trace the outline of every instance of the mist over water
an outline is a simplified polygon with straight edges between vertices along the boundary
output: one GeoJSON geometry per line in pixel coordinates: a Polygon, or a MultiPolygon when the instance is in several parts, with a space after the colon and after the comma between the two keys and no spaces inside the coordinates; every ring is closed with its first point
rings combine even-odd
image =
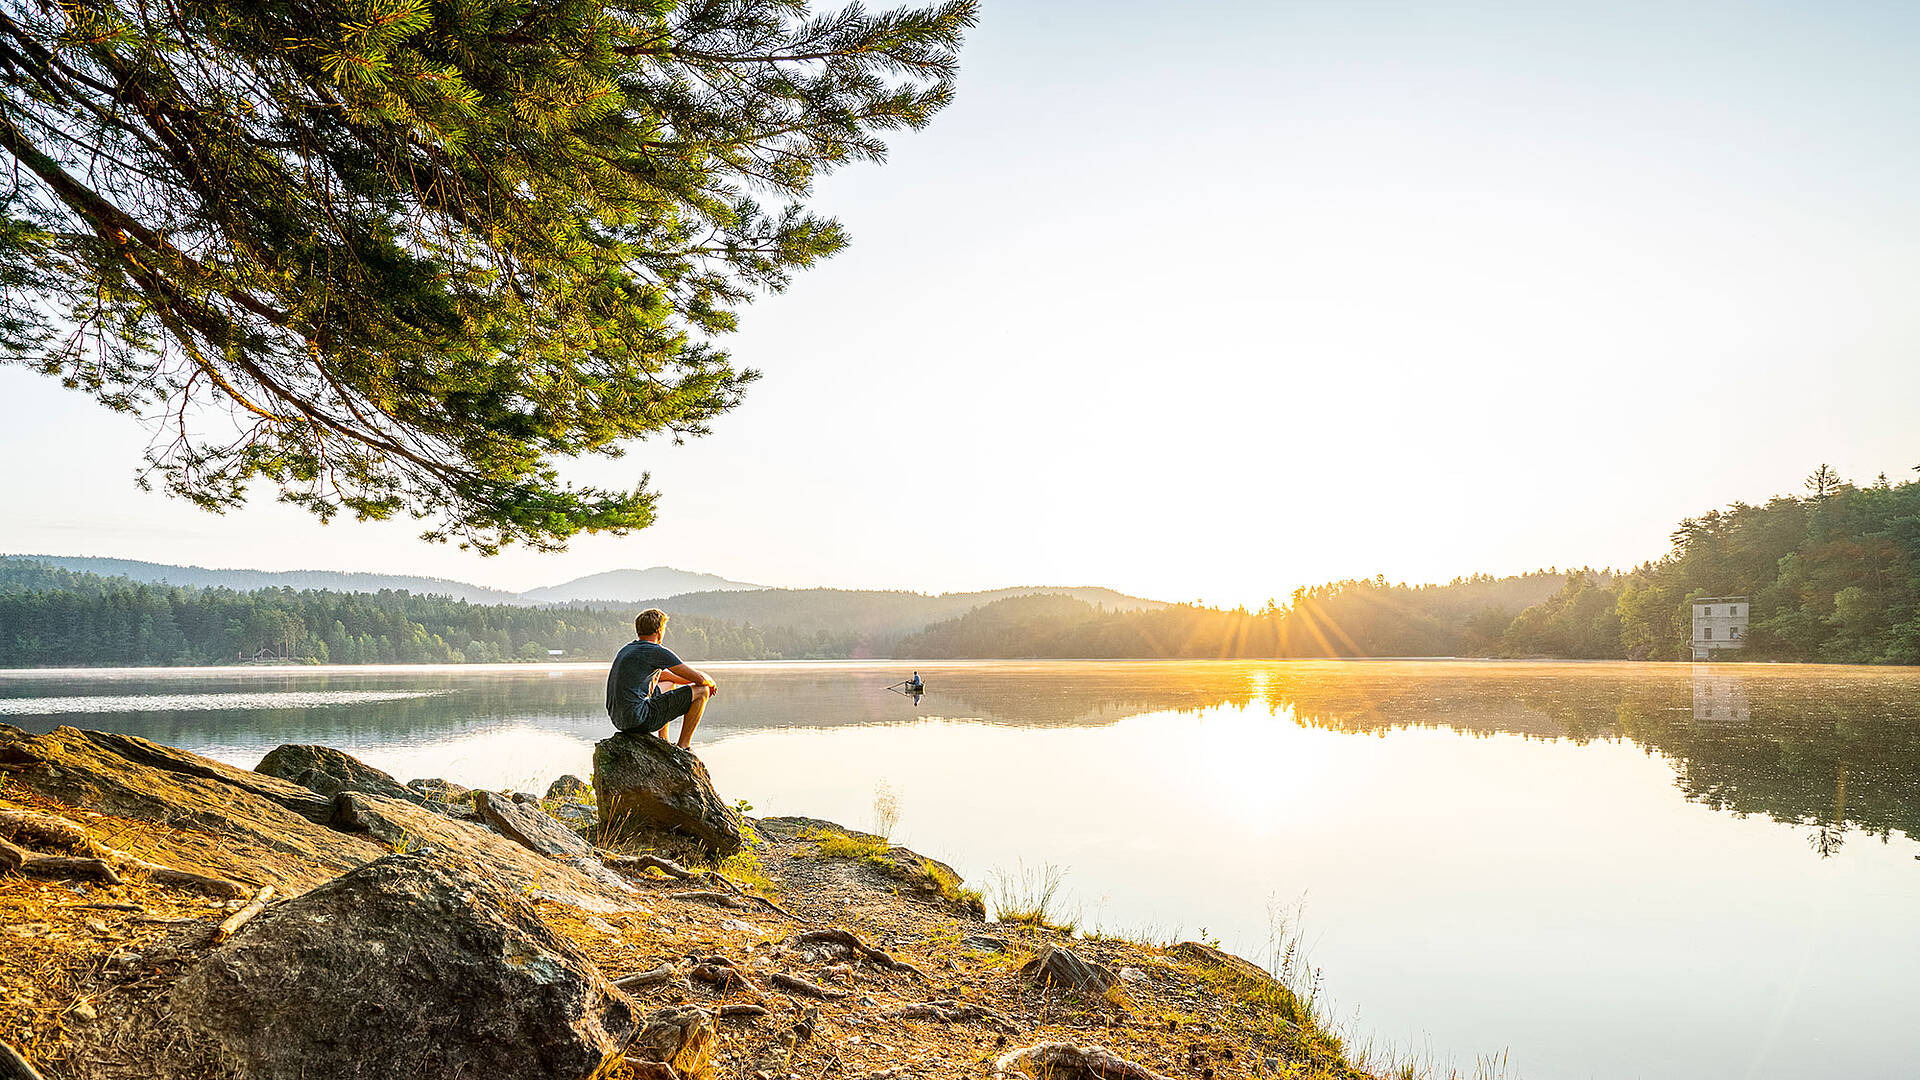
{"type": "MultiPolygon", "coordinates": [[[[917,664],[931,691],[918,705],[886,690],[916,664],[709,665],[724,686],[695,740],[724,797],[750,800],[757,814],[800,813],[870,828],[879,783],[898,795],[896,840],[952,863],[976,885],[1019,863],[1066,866],[1066,910],[1083,928],[1221,938],[1226,947],[1264,961],[1271,908],[1302,907],[1312,962],[1356,1035],[1465,1062],[1506,1047],[1521,1077],[1907,1076],[1919,1044],[1907,1012],[1920,987],[1920,673],[1855,668],[1430,662],[1017,663],[917,664]]],[[[603,710],[604,668],[551,666],[0,673],[0,720],[40,732],[65,723],[132,733],[248,767],[281,742],[334,745],[397,775],[540,791],[560,773],[588,774],[592,743],[610,732],[603,710]]]]}

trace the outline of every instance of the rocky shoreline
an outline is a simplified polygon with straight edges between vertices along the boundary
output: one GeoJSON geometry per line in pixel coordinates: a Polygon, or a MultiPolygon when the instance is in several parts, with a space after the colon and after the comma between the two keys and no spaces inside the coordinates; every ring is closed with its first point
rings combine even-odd
{"type": "Polygon", "coordinates": [[[39,736],[0,726],[0,1080],[329,1077],[725,1078],[1096,1077],[1111,1080],[1230,1076],[1357,1077],[1338,1043],[1290,991],[1255,965],[1195,942],[1161,946],[1036,925],[986,923],[980,899],[949,867],[881,839],[805,818],[746,819],[720,798],[698,759],[657,739],[619,735],[598,744],[593,782],[565,776],[544,795],[466,789],[442,778],[401,782],[334,749],[283,745],[251,772],[134,737],[64,728],[39,736]]]}

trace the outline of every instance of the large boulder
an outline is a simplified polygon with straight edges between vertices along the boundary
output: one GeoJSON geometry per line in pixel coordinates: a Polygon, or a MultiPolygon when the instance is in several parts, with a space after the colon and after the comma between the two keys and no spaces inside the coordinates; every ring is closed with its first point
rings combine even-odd
{"type": "Polygon", "coordinates": [[[343,791],[353,791],[420,804],[428,802],[424,795],[397,781],[394,777],[343,752],[326,746],[302,744],[284,744],[269,752],[255,767],[256,772],[302,785],[330,799],[343,791]]]}
{"type": "Polygon", "coordinates": [[[740,816],[720,799],[703,764],[695,755],[653,735],[619,733],[596,744],[593,756],[599,827],[604,837],[621,839],[650,830],[676,832],[692,836],[711,856],[724,857],[736,853],[744,846],[745,826],[740,816]]]}
{"type": "Polygon", "coordinates": [[[611,1066],[640,1026],[629,1001],[604,980],[588,957],[552,932],[514,891],[466,869],[432,849],[383,857],[292,900],[271,906],[228,941],[194,955],[162,994],[106,1004],[122,1021],[83,1033],[95,1057],[128,1064],[124,1073],[91,1068],[90,1076],[196,1076],[210,1080],[328,1078],[335,1080],[377,1080],[425,1075],[583,1080],[611,1066]]]}

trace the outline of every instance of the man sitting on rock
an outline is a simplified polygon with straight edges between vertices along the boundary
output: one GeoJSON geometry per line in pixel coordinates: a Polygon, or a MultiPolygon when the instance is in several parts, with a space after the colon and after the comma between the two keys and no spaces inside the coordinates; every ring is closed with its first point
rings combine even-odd
{"type": "Polygon", "coordinates": [[[682,750],[690,748],[691,739],[703,713],[707,699],[717,692],[717,684],[707,675],[682,663],[676,655],[661,644],[668,615],[655,607],[640,613],[634,622],[638,639],[623,647],[613,661],[608,680],[606,706],[614,726],[621,731],[654,734],[667,739],[667,724],[676,717],[683,717],[677,744],[682,750]]]}

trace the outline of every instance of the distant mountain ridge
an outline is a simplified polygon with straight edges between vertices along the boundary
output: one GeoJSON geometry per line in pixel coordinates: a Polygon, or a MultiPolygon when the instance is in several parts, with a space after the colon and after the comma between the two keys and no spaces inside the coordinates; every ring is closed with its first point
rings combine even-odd
{"type": "Polygon", "coordinates": [[[422,595],[441,595],[474,603],[520,603],[519,594],[447,579],[424,576],[309,570],[275,572],[244,569],[215,569],[112,558],[21,554],[0,556],[6,560],[36,562],[71,571],[123,578],[138,582],[197,588],[224,588],[246,591],[268,588],[283,588],[373,593],[383,590],[403,590],[422,595]]]}
{"type": "Polygon", "coordinates": [[[585,576],[563,584],[534,589],[517,595],[524,601],[544,604],[590,602],[627,603],[688,593],[760,590],[766,586],[731,580],[714,574],[685,571],[665,566],[655,566],[645,570],[621,569],[585,576]]]}
{"type": "Polygon", "coordinates": [[[828,589],[764,589],[752,591],[702,592],[649,599],[673,614],[697,615],[761,627],[776,627],[807,634],[841,635],[850,634],[870,639],[883,639],[911,633],[929,625],[960,616],[998,600],[1041,595],[1067,597],[1110,612],[1156,610],[1169,606],[1163,602],[1135,597],[1104,587],[1033,586],[933,595],[914,592],[828,589]]]}

